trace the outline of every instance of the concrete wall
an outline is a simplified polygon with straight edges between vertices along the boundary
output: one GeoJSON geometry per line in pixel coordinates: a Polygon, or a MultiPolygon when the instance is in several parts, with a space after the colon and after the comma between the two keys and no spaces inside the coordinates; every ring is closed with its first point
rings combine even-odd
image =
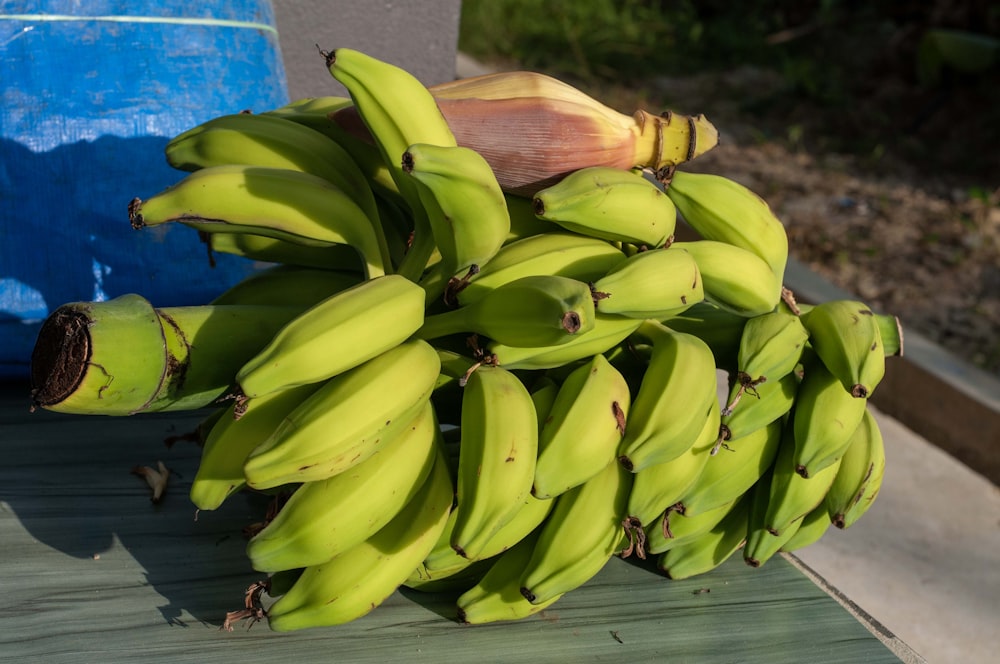
{"type": "Polygon", "coordinates": [[[345,47],[359,50],[402,67],[428,85],[454,79],[456,75],[457,40],[461,0],[365,0],[361,1],[329,0],[272,0],[288,82],[290,99],[328,95],[346,95],[346,90],[332,78],[316,48],[317,43],[324,50],[345,47]]]}

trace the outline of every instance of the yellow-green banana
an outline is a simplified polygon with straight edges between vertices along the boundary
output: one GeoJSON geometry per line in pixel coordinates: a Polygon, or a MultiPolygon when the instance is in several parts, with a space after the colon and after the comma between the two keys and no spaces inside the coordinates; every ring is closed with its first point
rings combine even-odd
{"type": "Polygon", "coordinates": [[[225,499],[246,485],[243,469],[246,458],[255,447],[263,442],[288,414],[306,398],[317,390],[321,384],[311,384],[277,392],[263,397],[256,401],[253,409],[240,418],[235,417],[235,401],[224,409],[224,414],[212,426],[203,445],[199,465],[189,491],[190,500],[199,510],[213,510],[218,508],[225,499]]]}
{"type": "Polygon", "coordinates": [[[603,315],[599,313],[595,315],[593,329],[573,335],[570,340],[560,344],[540,346],[516,346],[492,342],[487,346],[488,354],[495,356],[498,363],[510,369],[550,369],[588,358],[599,353],[603,353],[617,345],[636,330],[644,321],[613,315],[603,315]]]}
{"type": "Polygon", "coordinates": [[[756,316],[774,310],[781,298],[781,283],[765,261],[747,249],[720,241],[700,239],[695,241],[675,242],[670,248],[677,250],[683,249],[689,252],[697,265],[703,285],[705,299],[743,316],[756,316]]]}
{"type": "Polygon", "coordinates": [[[702,339],[712,349],[718,367],[732,373],[737,371],[737,358],[743,328],[748,319],[707,301],[697,303],[681,312],[659,320],[676,331],[692,334],[702,339]]]}
{"type": "Polygon", "coordinates": [[[287,240],[244,232],[225,232],[215,231],[210,233],[204,232],[199,233],[200,239],[207,245],[210,261],[214,261],[213,253],[223,253],[242,257],[254,261],[330,270],[356,272],[359,276],[359,280],[365,276],[365,264],[356,249],[349,245],[325,243],[317,245],[305,245],[287,240]]]}
{"type": "Polygon", "coordinates": [[[737,552],[744,543],[746,538],[749,500],[737,500],[733,507],[716,525],[706,532],[669,549],[658,557],[657,568],[670,579],[677,580],[688,578],[712,571],[737,552]]]}
{"type": "Polygon", "coordinates": [[[631,399],[628,386],[624,378],[602,354],[596,354],[586,363],[573,370],[562,383],[539,434],[538,449],[532,492],[537,498],[552,498],[585,481],[596,474],[616,458],[616,453],[625,430],[631,399]]]}
{"type": "Polygon", "coordinates": [[[764,200],[745,186],[727,177],[713,174],[675,171],[665,191],[675,204],[681,217],[704,239],[724,242],[753,252],[769,265],[779,285],[783,282],[788,256],[788,240],[785,228],[764,200]]]}
{"type": "Polygon", "coordinates": [[[843,386],[840,380],[817,358],[811,356],[805,365],[804,374],[797,393],[792,417],[795,444],[794,463],[798,473],[806,477],[811,477],[841,458],[849,445],[851,437],[861,422],[867,407],[867,399],[853,397],[843,386]]]}
{"type": "Polygon", "coordinates": [[[839,457],[830,464],[806,477],[798,473],[794,459],[796,444],[794,428],[786,423],[783,437],[775,459],[763,525],[770,532],[775,535],[782,535],[792,524],[823,503],[826,495],[832,485],[841,461],[839,457]]]}
{"type": "Polygon", "coordinates": [[[440,362],[437,352],[423,340],[411,339],[356,367],[332,378],[291,412],[263,443],[253,450],[243,467],[247,483],[253,488],[268,488],[289,483],[314,481],[330,477],[370,457],[426,405],[438,377],[440,362]]]}
{"type": "Polygon", "coordinates": [[[530,559],[538,539],[540,530],[536,529],[510,549],[500,554],[490,568],[475,585],[461,594],[456,601],[459,622],[467,624],[482,624],[505,621],[518,620],[538,613],[557,601],[563,595],[558,595],[536,604],[529,602],[522,594],[520,588],[520,574],[530,559]]]}
{"type": "Polygon", "coordinates": [[[748,319],[741,332],[736,368],[736,385],[727,405],[727,410],[733,409],[744,391],[766,381],[775,382],[792,372],[800,361],[809,336],[799,316],[795,314],[783,303],[774,310],[748,319]]]}
{"type": "Polygon", "coordinates": [[[885,374],[885,348],[881,339],[879,322],[870,308],[862,302],[851,300],[829,300],[812,307],[803,317],[803,323],[809,333],[810,344],[829,371],[837,377],[847,391],[855,397],[862,399],[869,397],[885,374]]]}
{"type": "Polygon", "coordinates": [[[642,319],[665,319],[675,315],[704,300],[705,296],[703,281],[695,258],[690,252],[671,247],[666,249],[653,249],[635,254],[620,262],[607,273],[594,281],[593,288],[597,310],[603,313],[620,315],[642,319]]]}
{"type": "Polygon", "coordinates": [[[792,552],[813,544],[820,540],[832,525],[825,505],[820,505],[809,513],[798,522],[798,526],[794,533],[780,548],[780,552],[792,552]]]}
{"type": "Polygon", "coordinates": [[[236,380],[243,395],[249,399],[293,386],[324,380],[356,366],[396,346],[417,331],[424,322],[424,292],[419,286],[399,275],[384,275],[363,282],[334,294],[305,311],[281,328],[267,346],[242,366],[236,375],[236,380]]]}
{"type": "Polygon", "coordinates": [[[660,517],[650,522],[645,529],[645,544],[647,556],[660,554],[682,543],[686,543],[707,532],[717,525],[728,512],[736,507],[736,502],[747,498],[743,495],[725,504],[691,516],[670,508],[660,517]]]}
{"type": "Polygon", "coordinates": [[[559,230],[561,231],[543,233],[514,241],[500,249],[494,257],[475,274],[459,282],[449,292],[460,305],[465,306],[481,299],[496,287],[526,276],[551,275],[570,278],[587,283],[597,280],[626,258],[624,254],[610,242],[559,230]]]}
{"type": "Polygon", "coordinates": [[[638,336],[648,338],[652,343],[652,353],[640,387],[633,401],[625,434],[618,451],[619,459],[625,468],[633,472],[674,459],[690,448],[703,429],[710,414],[718,410],[717,379],[714,357],[706,344],[693,335],[676,332],[655,321],[645,321],[637,332],[638,336]]]}
{"type": "Polygon", "coordinates": [[[147,411],[190,410],[206,407],[229,392],[236,370],[266,344],[279,328],[303,311],[301,306],[227,305],[202,305],[157,308],[139,294],[127,294],[106,301],[65,303],[54,310],[41,325],[31,357],[31,397],[34,405],[56,412],[121,416],[147,411]]]}
{"type": "MultiPolygon", "coordinates": [[[[721,417],[720,442],[743,437],[782,417],[790,411],[794,405],[799,385],[799,379],[795,374],[790,373],[775,381],[766,381],[753,387],[749,394],[744,393],[739,399],[739,404],[723,413],[721,417]]],[[[736,395],[742,393],[745,388],[738,383],[734,383],[730,390],[729,404],[733,404],[737,399],[736,395]]]]}
{"type": "Polygon", "coordinates": [[[267,611],[269,626],[277,632],[342,624],[364,616],[382,603],[403,583],[424,557],[444,527],[453,499],[453,483],[440,453],[428,477],[417,494],[392,520],[369,539],[324,563],[306,568],[298,579],[267,611]]]}
{"type": "Polygon", "coordinates": [[[783,547],[794,535],[802,524],[802,519],[794,520],[778,534],[773,533],[767,528],[766,521],[767,508],[770,498],[770,485],[774,470],[773,466],[749,492],[749,505],[746,540],[743,550],[744,561],[751,567],[761,567],[783,547]]]}
{"type": "Polygon", "coordinates": [[[374,221],[341,189],[318,176],[290,169],[240,165],[225,165],[204,168],[189,174],[179,182],[145,200],[135,198],[129,203],[128,211],[131,224],[135,229],[172,222],[179,222],[204,232],[246,232],[309,245],[346,244],[354,247],[362,257],[368,278],[385,274],[392,267],[385,264],[374,221]]]}
{"type": "Polygon", "coordinates": [[[530,393],[515,374],[499,366],[480,365],[468,377],[462,392],[461,437],[458,470],[456,505],[457,516],[450,542],[456,553],[470,559],[477,558],[490,539],[519,512],[531,489],[538,447],[538,433],[537,418],[530,393]]]}
{"type": "Polygon", "coordinates": [[[520,583],[521,593],[532,604],[543,603],[578,587],[596,575],[612,557],[622,549],[623,535],[622,520],[625,516],[628,494],[632,484],[632,476],[614,461],[590,479],[555,498],[556,503],[542,526],[531,557],[521,570],[520,583]]]}
{"type": "Polygon", "coordinates": [[[867,409],[844,454],[832,485],[825,498],[825,505],[832,523],[840,528],[846,528],[849,513],[853,522],[862,513],[867,510],[877,493],[885,471],[885,453],[883,437],[877,421],[870,411],[867,409]]]}
{"type": "Polygon", "coordinates": [[[422,326],[416,333],[419,338],[432,339],[454,334],[481,334],[496,342],[511,346],[528,347],[563,344],[580,334],[590,331],[595,325],[595,307],[588,284],[574,279],[550,275],[522,277],[497,287],[476,302],[440,313],[426,316],[422,326]]]}
{"type": "Polygon", "coordinates": [[[535,212],[538,217],[555,223],[570,231],[607,240],[632,243],[650,248],[663,247],[674,232],[676,221],[676,210],[672,202],[659,186],[648,180],[640,172],[624,169],[594,166],[574,171],[556,183],[536,193],[533,198],[535,212]]]}
{"type": "Polygon", "coordinates": [[[272,572],[307,567],[322,563],[365,541],[386,524],[416,496],[435,462],[440,434],[431,404],[427,401],[418,416],[383,443],[379,451],[350,469],[323,480],[307,482],[297,487],[274,518],[247,543],[247,554],[255,571],[272,572]]]}

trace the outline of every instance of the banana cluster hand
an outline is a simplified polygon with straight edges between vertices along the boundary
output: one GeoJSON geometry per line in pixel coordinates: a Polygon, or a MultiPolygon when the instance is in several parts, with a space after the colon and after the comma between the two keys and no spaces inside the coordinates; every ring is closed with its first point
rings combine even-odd
{"type": "Polygon", "coordinates": [[[559,80],[527,72],[498,74],[427,88],[407,71],[356,50],[324,51],[324,63],[350,96],[303,99],[275,109],[217,117],[172,138],[166,159],[184,174],[175,185],[129,204],[129,220],[136,230],[174,221],[198,232],[210,248],[266,265],[203,305],[157,308],[139,295],[63,305],[43,324],[32,360],[33,404],[66,413],[128,415],[149,411],[207,409],[199,431],[204,449],[189,497],[201,511],[217,510],[240,490],[275,495],[271,510],[248,535],[247,555],[255,570],[269,574],[269,625],[280,631],[336,625],[366,615],[399,587],[456,593],[456,618],[464,623],[526,619],[594,577],[614,555],[657,556],[657,567],[671,579],[706,573],[740,550],[753,567],[855,522],[878,496],[885,467],[885,446],[866,401],[885,374],[886,358],[903,353],[899,320],[852,300],[799,305],[782,285],[789,243],[781,222],[760,198],[732,179],[677,170],[717,143],[717,132],[704,116],[620,114],[559,80]],[[696,231],[696,239],[673,241],[679,222],[696,231]]]}

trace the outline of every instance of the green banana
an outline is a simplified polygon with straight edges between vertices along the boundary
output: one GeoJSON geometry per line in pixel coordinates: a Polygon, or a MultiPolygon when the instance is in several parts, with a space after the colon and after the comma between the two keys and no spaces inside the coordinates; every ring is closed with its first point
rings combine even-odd
{"type": "Polygon", "coordinates": [[[487,345],[487,355],[495,356],[496,362],[512,370],[527,370],[550,369],[588,358],[596,354],[605,352],[617,345],[636,330],[644,321],[619,316],[596,314],[594,320],[594,327],[589,331],[576,334],[567,342],[560,344],[540,346],[515,346],[492,342],[487,345]]]}
{"type": "Polygon", "coordinates": [[[349,470],[326,479],[302,484],[291,495],[274,518],[247,543],[247,554],[254,569],[266,573],[306,567],[323,563],[365,541],[390,521],[416,496],[434,464],[440,433],[431,403],[426,402],[419,415],[383,443],[379,451],[349,470]]]}
{"type": "Polygon", "coordinates": [[[677,242],[671,245],[672,249],[688,251],[694,259],[703,283],[704,298],[737,314],[749,317],[764,314],[774,310],[780,301],[782,284],[765,261],[749,250],[721,241],[700,239],[695,241],[677,242]]]}
{"type": "Polygon", "coordinates": [[[292,241],[244,232],[227,232],[215,231],[210,233],[204,232],[199,233],[200,239],[205,243],[209,253],[210,263],[214,265],[214,253],[223,253],[242,257],[254,261],[337,271],[356,272],[359,276],[359,280],[364,277],[365,266],[356,249],[349,245],[339,244],[304,245],[292,241]]]}
{"type": "Polygon", "coordinates": [[[324,563],[306,568],[298,579],[267,611],[270,629],[278,632],[341,624],[363,617],[384,602],[407,578],[425,556],[443,529],[452,503],[454,487],[440,452],[430,473],[417,494],[392,520],[369,539],[324,563]]]}
{"type": "Polygon", "coordinates": [[[424,292],[419,286],[399,275],[384,275],[363,282],[334,294],[305,311],[281,328],[264,348],[241,367],[236,376],[236,381],[243,395],[249,399],[293,386],[325,380],[354,367],[398,345],[419,329],[424,320],[424,292]]]}
{"type": "Polygon", "coordinates": [[[628,516],[624,525],[638,535],[637,530],[657,521],[657,517],[676,504],[689,488],[695,484],[705,467],[718,437],[720,408],[717,400],[705,419],[701,431],[688,449],[675,458],[665,462],[648,466],[635,473],[628,503],[628,516]]]}
{"type": "Polygon", "coordinates": [[[522,619],[540,612],[557,601],[563,595],[557,595],[537,604],[530,603],[520,592],[520,574],[530,559],[538,541],[540,530],[536,529],[510,549],[500,554],[490,568],[475,585],[461,594],[456,601],[457,615],[459,622],[466,624],[481,624],[522,619]]]}
{"type": "Polygon", "coordinates": [[[475,560],[493,536],[519,512],[531,489],[538,447],[538,432],[537,419],[531,395],[516,375],[500,366],[480,365],[468,377],[462,393],[461,436],[458,470],[456,508],[457,515],[450,543],[458,555],[475,560]]]}
{"type": "Polygon", "coordinates": [[[652,521],[645,528],[645,545],[647,555],[658,555],[682,543],[686,543],[714,528],[730,510],[734,509],[738,501],[747,499],[746,494],[727,503],[692,516],[687,515],[674,509],[668,508],[663,515],[652,521]]]}
{"type": "Polygon", "coordinates": [[[571,489],[554,499],[556,503],[542,526],[531,557],[524,566],[520,578],[521,593],[531,604],[541,604],[578,587],[588,581],[602,569],[609,559],[622,549],[623,533],[621,524],[626,512],[628,493],[632,484],[632,476],[613,460],[605,468],[582,484],[571,489]]]}
{"type": "Polygon", "coordinates": [[[241,417],[235,417],[236,402],[232,402],[224,411],[224,415],[213,424],[203,445],[199,465],[189,491],[190,499],[199,510],[215,510],[231,495],[246,485],[243,469],[246,458],[255,447],[263,442],[288,414],[294,408],[319,388],[321,384],[317,383],[284,390],[262,397],[255,402],[254,408],[241,417]]]}
{"type": "Polygon", "coordinates": [[[362,282],[362,276],[355,272],[331,269],[321,269],[279,264],[262,269],[244,278],[213,299],[209,304],[216,305],[254,305],[311,307],[331,296],[362,282]]]}
{"type": "Polygon", "coordinates": [[[699,435],[713,410],[718,409],[717,378],[714,357],[706,344],[695,336],[676,332],[655,321],[645,321],[636,334],[652,340],[652,355],[638,391],[633,401],[625,434],[618,451],[619,460],[630,472],[638,472],[646,467],[672,460],[688,450],[699,435]]]}
{"type": "Polygon", "coordinates": [[[675,331],[691,334],[700,338],[710,347],[716,359],[717,366],[732,373],[736,373],[738,362],[737,358],[743,328],[749,319],[722,308],[712,302],[702,301],[695,304],[681,312],[659,320],[675,331]]]}
{"type": "Polygon", "coordinates": [[[414,339],[406,341],[374,358],[329,380],[316,392],[291,411],[265,441],[251,452],[243,468],[247,482],[253,488],[268,488],[289,483],[314,481],[330,477],[372,456],[422,409],[429,398],[439,373],[440,361],[437,352],[425,342],[414,339]]]}
{"type": "Polygon", "coordinates": [[[831,522],[825,505],[820,505],[797,522],[799,524],[792,536],[786,540],[778,551],[784,552],[792,552],[813,544],[819,541],[830,528],[831,522]]]}
{"type": "Polygon", "coordinates": [[[738,384],[731,396],[726,410],[732,410],[744,392],[766,381],[775,382],[792,372],[800,361],[809,336],[799,316],[794,314],[787,306],[781,304],[773,311],[752,317],[747,320],[741,332],[736,375],[738,384]]]}
{"type": "Polygon", "coordinates": [[[841,461],[839,457],[830,464],[806,477],[798,473],[794,459],[796,447],[795,428],[786,423],[774,465],[763,526],[774,535],[782,535],[792,524],[823,503],[828,492],[836,476],[841,461]]]}
{"type": "Polygon", "coordinates": [[[578,335],[590,331],[595,325],[595,307],[588,284],[574,279],[549,275],[523,277],[496,287],[481,299],[468,305],[440,313],[427,315],[416,336],[427,340],[455,334],[481,334],[498,343],[521,347],[529,347],[563,344],[578,335]]]}
{"type": "Polygon", "coordinates": [[[699,478],[679,499],[676,511],[688,517],[692,517],[731,502],[748,491],[774,462],[782,439],[783,421],[777,420],[768,425],[740,438],[727,441],[719,452],[708,460],[699,478]]]}
{"type": "Polygon", "coordinates": [[[832,485],[825,497],[825,505],[832,523],[839,528],[846,528],[849,513],[853,522],[862,513],[867,510],[878,491],[878,487],[884,475],[885,465],[885,456],[884,441],[878,423],[870,410],[867,409],[844,454],[832,485]]]}
{"type": "Polygon", "coordinates": [[[616,453],[625,430],[631,399],[628,386],[623,376],[600,354],[596,354],[586,363],[573,370],[561,384],[553,404],[540,430],[532,493],[539,498],[552,498],[589,479],[616,458],[616,453]]]}
{"type": "MultiPolygon", "coordinates": [[[[441,146],[422,143],[409,146],[402,156],[402,169],[418,183],[417,190],[430,222],[433,237],[441,256],[439,273],[446,280],[464,273],[471,268],[478,269],[487,264],[505,243],[510,229],[510,219],[505,197],[488,163],[473,149],[455,146],[441,146]]],[[[443,293],[444,284],[438,290],[443,293]]]]}
{"type": "MultiPolygon", "coordinates": [[[[353,49],[341,48],[325,53],[326,64],[332,76],[346,88],[354,104],[353,108],[377,146],[401,195],[409,207],[414,223],[413,240],[404,258],[397,268],[399,273],[415,281],[419,280],[436,246],[432,229],[414,180],[403,172],[402,156],[410,146],[420,143],[441,146],[456,146],[457,142],[432,95],[420,81],[406,70],[353,49]]],[[[332,116],[335,120],[348,108],[332,116]]]]}
{"type": "Polygon", "coordinates": [[[65,303],[53,311],[40,327],[31,359],[31,398],[34,406],[57,412],[122,416],[140,412],[194,410],[211,404],[229,392],[233,376],[240,365],[260,350],[280,327],[303,311],[301,307],[250,305],[201,305],[157,308],[138,294],[127,294],[106,301],[65,303]]]}
{"type": "Polygon", "coordinates": [[[766,515],[770,497],[770,486],[774,470],[773,466],[748,493],[750,502],[746,530],[746,542],[743,549],[743,559],[750,567],[761,567],[772,557],[782,549],[795,534],[801,525],[802,519],[795,520],[782,530],[780,534],[774,534],[766,527],[766,515]]]}
{"type": "Polygon", "coordinates": [[[862,400],[869,397],[885,374],[885,348],[881,340],[879,321],[869,307],[861,302],[850,300],[830,300],[812,307],[803,317],[803,324],[809,332],[811,346],[832,374],[836,376],[850,394],[862,400]]]}
{"type": "Polygon", "coordinates": [[[620,315],[642,319],[664,319],[679,314],[705,298],[702,276],[695,258],[690,252],[672,247],[665,249],[657,249],[640,252],[625,259],[592,284],[597,310],[603,313],[620,315]]]}
{"type": "Polygon", "coordinates": [[[189,174],[179,182],[145,200],[134,198],[127,207],[131,224],[136,229],[172,222],[179,222],[203,232],[245,232],[315,246],[346,244],[356,248],[365,266],[365,276],[370,278],[384,274],[392,267],[385,264],[374,221],[340,189],[316,175],[288,169],[240,165],[225,165],[204,168],[189,174]]]}
{"type": "Polygon", "coordinates": [[[764,260],[770,267],[779,285],[783,282],[788,256],[788,238],[784,226],[763,199],[743,185],[727,177],[712,174],[675,171],[665,191],[675,204],[680,215],[703,239],[724,242],[750,251],[764,260]]]}
{"type": "MultiPolygon", "coordinates": [[[[506,243],[508,244],[537,235],[551,233],[567,233],[562,227],[555,223],[539,218],[535,213],[532,199],[527,196],[521,196],[505,191],[505,195],[510,221],[510,227],[506,243]]],[[[580,237],[588,237],[573,233],[580,237]]]]}
{"type": "Polygon", "coordinates": [[[817,358],[811,357],[805,366],[804,374],[797,393],[792,417],[795,444],[794,461],[797,472],[805,477],[811,477],[841,458],[850,442],[851,437],[861,422],[866,410],[867,399],[856,398],[844,389],[842,382],[817,358]]]}
{"type": "Polygon", "coordinates": [[[670,579],[679,580],[710,572],[727,560],[743,546],[746,538],[749,500],[738,500],[730,511],[712,528],[706,532],[679,544],[662,553],[657,560],[657,568],[670,579]]]}
{"type": "Polygon", "coordinates": [[[550,275],[570,278],[587,283],[597,280],[625,258],[624,254],[610,242],[561,231],[542,233],[514,241],[501,248],[488,263],[480,267],[477,273],[453,285],[447,293],[463,307],[480,300],[497,287],[526,276],[550,275]]]}
{"type": "Polygon", "coordinates": [[[790,373],[775,381],[766,381],[752,388],[750,396],[737,397],[747,388],[735,382],[730,389],[730,406],[739,399],[739,405],[724,412],[721,417],[720,443],[735,438],[741,438],[758,429],[765,426],[790,412],[795,402],[799,387],[799,379],[795,374],[790,373]]]}
{"type": "Polygon", "coordinates": [[[553,222],[570,231],[607,240],[632,243],[650,248],[662,248],[673,235],[677,218],[675,206],[661,188],[638,172],[632,170],[599,166],[592,166],[577,170],[565,176],[558,182],[535,193],[533,199],[535,214],[542,219],[553,222]]]}

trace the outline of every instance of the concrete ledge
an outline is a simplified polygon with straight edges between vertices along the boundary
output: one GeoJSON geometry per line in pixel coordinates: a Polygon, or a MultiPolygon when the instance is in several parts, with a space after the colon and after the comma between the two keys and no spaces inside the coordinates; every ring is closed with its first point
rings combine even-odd
{"type": "MultiPolygon", "coordinates": [[[[900,316],[904,331],[904,353],[902,357],[888,358],[884,380],[870,398],[873,404],[994,483],[1000,485],[1000,380],[953,355],[923,336],[907,328],[905,316],[900,316]]],[[[800,302],[815,303],[827,300],[858,297],[831,284],[795,259],[790,259],[784,280],[800,302]]]]}

